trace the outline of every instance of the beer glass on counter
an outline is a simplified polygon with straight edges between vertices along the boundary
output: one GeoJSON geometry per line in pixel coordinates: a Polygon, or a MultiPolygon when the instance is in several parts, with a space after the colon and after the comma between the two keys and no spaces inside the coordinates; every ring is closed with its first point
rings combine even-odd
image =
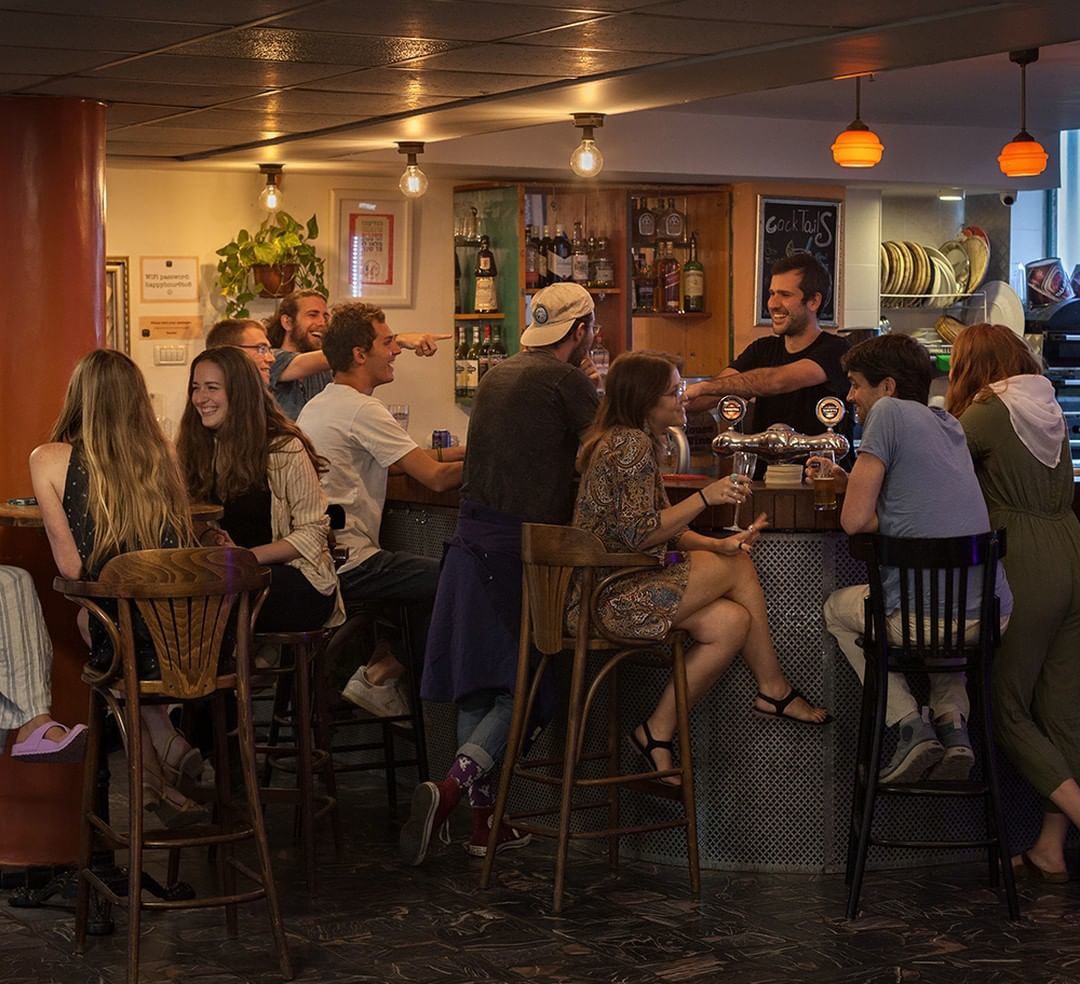
{"type": "MultiPolygon", "coordinates": [[[[757,453],[737,451],[733,456],[732,480],[748,488],[757,463],[757,453]]],[[[741,502],[734,505],[733,524],[726,528],[731,531],[742,531],[739,521],[741,502]]]]}
{"type": "Polygon", "coordinates": [[[821,451],[814,455],[814,463],[815,468],[812,478],[812,484],[814,495],[814,511],[828,511],[835,510],[837,506],[836,491],[836,482],[834,473],[835,455],[833,451],[821,451]]]}

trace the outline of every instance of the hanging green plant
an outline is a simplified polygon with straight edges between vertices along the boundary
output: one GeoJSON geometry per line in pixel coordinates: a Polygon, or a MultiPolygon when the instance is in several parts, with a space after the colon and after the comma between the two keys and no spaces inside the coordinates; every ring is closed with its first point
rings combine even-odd
{"type": "Polygon", "coordinates": [[[219,260],[217,268],[217,287],[226,299],[226,312],[229,317],[249,318],[248,304],[257,297],[281,297],[296,289],[314,289],[326,296],[328,292],[324,282],[324,262],[311,243],[319,234],[316,216],[312,215],[304,226],[286,212],[279,211],[268,216],[253,235],[242,228],[233,240],[216,250],[219,260]]]}

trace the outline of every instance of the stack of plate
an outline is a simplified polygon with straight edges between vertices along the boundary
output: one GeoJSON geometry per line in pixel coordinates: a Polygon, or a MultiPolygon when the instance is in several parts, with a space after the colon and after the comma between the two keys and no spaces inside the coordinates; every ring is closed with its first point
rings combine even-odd
{"type": "Polygon", "coordinates": [[[916,307],[945,308],[956,304],[963,296],[972,292],[981,284],[986,275],[990,257],[988,238],[980,228],[972,226],[964,228],[962,237],[942,244],[941,249],[908,241],[884,241],[880,249],[881,275],[881,291],[887,307],[916,307]]]}

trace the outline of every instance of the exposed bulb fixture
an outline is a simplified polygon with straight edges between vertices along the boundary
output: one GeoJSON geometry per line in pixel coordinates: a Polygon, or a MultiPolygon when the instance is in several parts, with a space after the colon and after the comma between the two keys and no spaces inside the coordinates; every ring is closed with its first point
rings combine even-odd
{"type": "Polygon", "coordinates": [[[885,148],[875,132],[869,129],[861,119],[861,76],[856,76],[856,109],[855,118],[849,126],[837,136],[831,147],[834,162],[842,167],[865,168],[876,166],[881,160],[885,148]]]}
{"type": "Polygon", "coordinates": [[[580,177],[589,178],[596,176],[603,168],[604,158],[593,138],[593,129],[602,127],[605,114],[583,113],[574,113],[573,117],[574,125],[582,130],[582,140],[571,154],[569,162],[571,170],[580,177]]]}
{"type": "Polygon", "coordinates": [[[1027,177],[1039,175],[1046,169],[1048,154],[1040,143],[1026,131],[1026,66],[1038,60],[1039,50],[1035,48],[1012,51],[1009,55],[1010,60],[1021,66],[1021,128],[1012,141],[1005,145],[998,157],[999,168],[1007,177],[1027,177]]]}
{"type": "Polygon", "coordinates": [[[259,164],[260,173],[266,176],[266,183],[259,195],[258,200],[260,206],[270,212],[277,212],[282,206],[284,198],[281,188],[281,182],[283,174],[283,164],[259,164]]]}
{"type": "Polygon", "coordinates": [[[415,199],[424,195],[428,188],[429,182],[426,175],[417,164],[417,158],[424,150],[424,142],[414,141],[399,141],[397,145],[399,153],[407,155],[407,164],[399,181],[399,188],[404,196],[411,199],[415,199]]]}

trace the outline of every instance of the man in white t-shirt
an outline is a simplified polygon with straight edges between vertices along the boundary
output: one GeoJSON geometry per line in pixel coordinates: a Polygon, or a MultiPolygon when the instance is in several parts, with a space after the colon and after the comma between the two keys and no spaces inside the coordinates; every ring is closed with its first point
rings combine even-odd
{"type": "MultiPolygon", "coordinates": [[[[434,491],[450,490],[461,485],[464,448],[421,450],[373,393],[374,388],[394,380],[394,362],[401,348],[381,309],[361,302],[336,306],[322,341],[322,350],[333,373],[333,381],[305,404],[296,422],[330,464],[321,481],[330,502],[345,507],[345,527],[336,533],[337,544],[349,548],[349,557],[339,570],[342,595],[349,616],[356,614],[373,602],[411,602],[414,667],[418,670],[422,662],[431,605],[437,586],[439,565],[437,560],[408,553],[383,550],[377,542],[390,470],[407,474],[434,491]]],[[[380,717],[407,713],[407,706],[397,684],[403,667],[388,649],[380,645],[367,665],[360,667],[347,684],[343,696],[380,717]]]]}

